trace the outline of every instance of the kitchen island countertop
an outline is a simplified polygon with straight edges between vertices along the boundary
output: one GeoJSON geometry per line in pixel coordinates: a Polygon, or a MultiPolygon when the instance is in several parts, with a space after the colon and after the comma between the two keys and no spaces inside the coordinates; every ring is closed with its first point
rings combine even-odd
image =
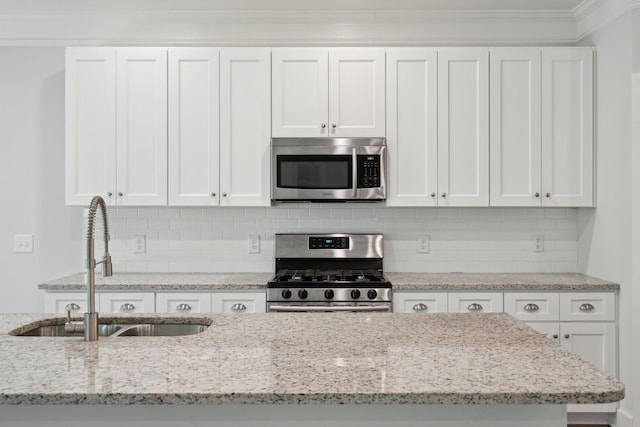
{"type": "MultiPolygon", "coordinates": [[[[384,272],[391,282],[394,290],[503,290],[547,290],[551,291],[574,290],[619,290],[619,284],[577,273],[412,273],[384,272]]],[[[239,290],[266,290],[268,281],[272,278],[273,273],[116,273],[110,277],[102,277],[96,274],[96,290],[101,291],[212,291],[230,289],[239,290]]],[[[86,289],[85,273],[78,273],[40,284],[39,289],[50,291],[77,291],[86,289]]]]}
{"type": "Polygon", "coordinates": [[[84,342],[81,337],[22,337],[9,335],[10,331],[28,323],[43,324],[56,315],[0,314],[0,374],[0,404],[271,404],[294,403],[336,404],[548,404],[616,402],[624,398],[624,385],[507,314],[430,314],[420,315],[385,313],[264,313],[237,315],[132,315],[110,316],[144,322],[146,318],[177,319],[184,322],[204,321],[211,325],[201,334],[177,337],[105,337],[96,342],[84,342]]]}

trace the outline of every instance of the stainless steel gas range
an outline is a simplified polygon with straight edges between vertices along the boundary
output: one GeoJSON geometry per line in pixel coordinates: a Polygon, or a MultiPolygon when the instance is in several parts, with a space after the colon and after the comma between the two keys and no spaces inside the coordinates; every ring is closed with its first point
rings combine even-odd
{"type": "Polygon", "coordinates": [[[267,310],[271,312],[345,311],[392,312],[392,286],[383,273],[383,234],[275,234],[276,275],[268,282],[267,310]]]}

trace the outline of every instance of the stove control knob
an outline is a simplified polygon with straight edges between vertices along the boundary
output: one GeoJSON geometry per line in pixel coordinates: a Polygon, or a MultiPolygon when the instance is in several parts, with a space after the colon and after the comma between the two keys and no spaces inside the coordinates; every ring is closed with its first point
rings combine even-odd
{"type": "Polygon", "coordinates": [[[287,299],[291,298],[292,294],[292,293],[289,289],[285,289],[281,291],[283,292],[281,293],[283,298],[287,299]]]}
{"type": "Polygon", "coordinates": [[[377,291],[374,289],[369,289],[367,293],[368,298],[373,300],[374,299],[377,297],[377,291]]]}
{"type": "Polygon", "coordinates": [[[306,299],[308,295],[308,294],[307,290],[303,289],[300,289],[298,292],[298,297],[301,299],[306,299]]]}
{"type": "Polygon", "coordinates": [[[333,299],[334,295],[334,291],[332,289],[328,289],[324,291],[324,295],[326,299],[333,299]]]}
{"type": "Polygon", "coordinates": [[[357,289],[352,289],[350,293],[352,299],[356,299],[360,298],[360,291],[357,289]]]}

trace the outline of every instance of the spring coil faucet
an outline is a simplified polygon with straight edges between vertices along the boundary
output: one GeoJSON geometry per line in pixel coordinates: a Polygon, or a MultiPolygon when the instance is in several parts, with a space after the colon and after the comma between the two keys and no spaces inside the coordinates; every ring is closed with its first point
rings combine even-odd
{"type": "Polygon", "coordinates": [[[88,312],[84,314],[84,341],[94,341],[98,340],[98,314],[95,309],[95,266],[102,263],[102,275],[105,277],[112,276],[112,266],[111,259],[108,248],[108,242],[110,238],[106,205],[104,199],[99,196],[95,196],[90,203],[88,215],[87,238],[87,286],[88,312]],[[104,235],[104,244],[105,246],[103,258],[100,262],[96,262],[94,258],[94,239],[96,212],[99,206],[102,212],[104,235]]]}

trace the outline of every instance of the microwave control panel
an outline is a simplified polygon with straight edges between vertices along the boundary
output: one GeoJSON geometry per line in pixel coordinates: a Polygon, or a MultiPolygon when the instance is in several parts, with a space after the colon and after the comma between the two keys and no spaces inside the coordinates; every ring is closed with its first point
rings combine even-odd
{"type": "Polygon", "coordinates": [[[380,186],[380,155],[357,155],[357,188],[371,188],[380,186]]]}

